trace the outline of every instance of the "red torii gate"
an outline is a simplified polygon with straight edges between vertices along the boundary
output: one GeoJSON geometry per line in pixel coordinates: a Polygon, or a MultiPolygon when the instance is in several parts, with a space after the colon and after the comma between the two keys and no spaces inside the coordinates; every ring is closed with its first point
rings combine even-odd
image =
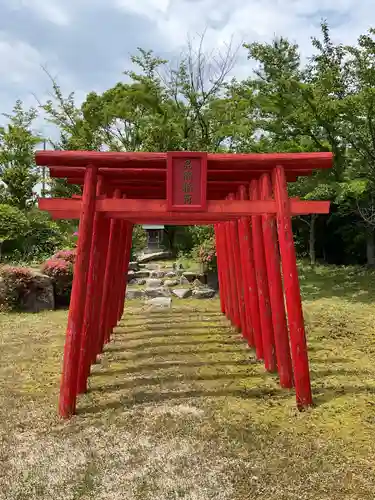
{"type": "Polygon", "coordinates": [[[134,224],[154,223],[190,225],[195,224],[214,224],[217,255],[221,310],[256,352],[257,359],[263,359],[267,371],[278,372],[281,386],[287,388],[295,387],[297,406],[301,408],[312,405],[312,399],[305,332],[291,220],[293,215],[329,212],[329,201],[304,201],[288,198],[287,183],[295,181],[298,176],[311,175],[315,169],[326,169],[332,166],[332,153],[254,154],[214,154],[198,152],[140,153],[72,151],[38,151],[36,155],[36,165],[49,167],[51,177],[66,178],[70,183],[83,185],[83,196],[69,199],[45,198],[39,200],[39,208],[48,211],[55,219],[79,219],[79,235],[67,329],[59,405],[60,416],[67,418],[75,413],[77,395],[86,391],[91,366],[110,339],[111,333],[123,314],[133,229],[134,224]]]}

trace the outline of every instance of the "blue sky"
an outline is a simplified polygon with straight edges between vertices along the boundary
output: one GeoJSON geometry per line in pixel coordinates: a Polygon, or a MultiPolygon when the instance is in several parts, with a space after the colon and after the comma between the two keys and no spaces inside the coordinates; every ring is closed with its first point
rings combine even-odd
{"type": "MultiPolygon", "coordinates": [[[[310,49],[310,36],[317,33],[320,19],[326,17],[333,28],[332,33],[335,40],[350,44],[371,25],[375,26],[375,11],[370,0],[274,0],[0,0],[0,112],[8,112],[18,97],[28,105],[36,104],[34,94],[44,100],[51,85],[41,67],[45,66],[58,81],[66,92],[75,91],[79,102],[89,90],[102,91],[122,78],[122,71],[129,67],[129,55],[135,52],[137,47],[150,48],[167,57],[177,58],[189,35],[193,37],[206,30],[205,44],[207,49],[218,48],[234,37],[234,42],[261,40],[270,40],[275,34],[287,36],[300,44],[303,54],[308,56],[310,49]]],[[[239,77],[247,75],[252,70],[242,50],[233,73],[239,77]]]]}

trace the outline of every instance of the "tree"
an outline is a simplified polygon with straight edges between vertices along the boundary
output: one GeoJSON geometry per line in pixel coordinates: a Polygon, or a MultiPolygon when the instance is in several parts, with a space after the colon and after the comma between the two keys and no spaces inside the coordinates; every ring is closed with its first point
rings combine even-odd
{"type": "Polygon", "coordinates": [[[37,114],[34,108],[25,111],[21,101],[17,101],[11,114],[3,115],[8,119],[9,123],[4,127],[0,127],[0,178],[6,188],[6,198],[9,203],[23,210],[33,203],[35,198],[34,189],[39,179],[39,176],[34,161],[34,148],[41,139],[34,134],[31,128],[37,114]]]}
{"type": "Polygon", "coordinates": [[[0,259],[1,255],[2,246],[5,241],[15,240],[21,236],[26,234],[29,227],[29,222],[24,213],[17,208],[9,205],[0,205],[0,259]]]}

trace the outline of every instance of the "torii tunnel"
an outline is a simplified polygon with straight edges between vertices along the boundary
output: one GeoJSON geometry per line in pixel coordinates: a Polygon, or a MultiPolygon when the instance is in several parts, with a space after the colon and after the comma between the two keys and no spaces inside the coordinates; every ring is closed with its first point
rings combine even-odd
{"type": "Polygon", "coordinates": [[[147,224],[214,225],[215,230],[221,310],[263,362],[266,370],[278,373],[281,387],[295,389],[297,405],[300,409],[312,404],[308,358],[291,216],[329,213],[329,201],[304,201],[288,197],[287,183],[318,170],[332,167],[332,153],[260,154],[214,154],[199,152],[144,153],[75,151],[38,151],[36,155],[36,165],[49,167],[51,177],[66,178],[69,183],[83,185],[83,196],[69,199],[45,198],[39,200],[39,209],[48,211],[55,219],[79,219],[79,234],[73,284],[68,319],[58,413],[66,419],[75,413],[77,395],[86,391],[90,368],[111,338],[113,330],[123,315],[133,228],[134,224],[147,224]]]}

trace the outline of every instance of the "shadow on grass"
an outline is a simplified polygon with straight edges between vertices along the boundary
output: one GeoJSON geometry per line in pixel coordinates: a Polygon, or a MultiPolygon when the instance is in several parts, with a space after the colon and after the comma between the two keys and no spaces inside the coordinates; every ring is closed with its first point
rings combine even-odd
{"type": "Polygon", "coordinates": [[[331,298],[336,297],[366,304],[375,301],[375,271],[365,268],[341,266],[326,266],[318,265],[314,267],[302,264],[299,264],[299,271],[300,283],[302,296],[304,300],[313,300],[323,298],[331,298]]]}
{"type": "Polygon", "coordinates": [[[129,346],[126,345],[106,347],[105,352],[129,352],[146,349],[151,349],[161,347],[198,346],[202,344],[202,346],[214,344],[223,345],[238,345],[238,340],[234,339],[233,340],[217,339],[207,339],[200,341],[182,340],[175,342],[159,342],[159,341],[146,344],[145,343],[129,346]]]}
{"type": "MultiPolygon", "coordinates": [[[[118,336],[121,337],[121,342],[134,341],[141,341],[145,339],[169,338],[171,337],[188,338],[192,336],[197,337],[202,337],[206,338],[220,335],[224,335],[226,339],[231,338],[235,339],[239,339],[241,335],[236,332],[232,331],[228,331],[228,329],[215,328],[211,331],[202,332],[202,329],[193,332],[190,330],[185,330],[185,328],[182,332],[178,332],[173,328],[167,328],[162,332],[157,331],[156,333],[146,333],[144,334],[138,331],[115,331],[114,338],[118,336]]],[[[151,329],[149,330],[152,332],[155,330],[151,329]]]]}
{"type": "Polygon", "coordinates": [[[232,367],[236,367],[260,364],[262,362],[252,358],[234,361],[230,360],[214,361],[209,361],[177,362],[173,361],[169,362],[151,363],[146,363],[135,366],[131,366],[120,369],[95,371],[90,376],[112,376],[120,374],[140,373],[171,368],[193,368],[223,366],[232,367]]]}
{"type": "Polygon", "coordinates": [[[268,398],[286,399],[290,397],[291,391],[284,389],[257,388],[252,388],[234,389],[234,388],[211,390],[199,390],[173,391],[159,393],[139,391],[129,397],[124,396],[117,400],[98,405],[81,407],[77,409],[77,414],[81,415],[92,414],[97,414],[110,409],[131,408],[140,405],[185,399],[204,398],[233,397],[245,399],[255,399],[264,400],[268,398]]]}
{"type": "MultiPolygon", "coordinates": [[[[168,324],[160,325],[144,324],[139,329],[129,328],[122,326],[116,328],[114,334],[117,335],[124,335],[138,334],[142,331],[151,332],[149,331],[156,332],[160,335],[163,331],[167,337],[168,332],[174,332],[173,335],[180,335],[182,336],[192,334],[190,335],[195,335],[199,333],[203,335],[207,335],[215,333],[225,333],[234,334],[234,330],[230,330],[228,326],[222,325],[213,326],[212,324],[208,326],[205,331],[205,327],[200,326],[186,326],[175,323],[172,325],[168,324]]],[[[142,338],[146,337],[142,334],[142,338]]]]}

